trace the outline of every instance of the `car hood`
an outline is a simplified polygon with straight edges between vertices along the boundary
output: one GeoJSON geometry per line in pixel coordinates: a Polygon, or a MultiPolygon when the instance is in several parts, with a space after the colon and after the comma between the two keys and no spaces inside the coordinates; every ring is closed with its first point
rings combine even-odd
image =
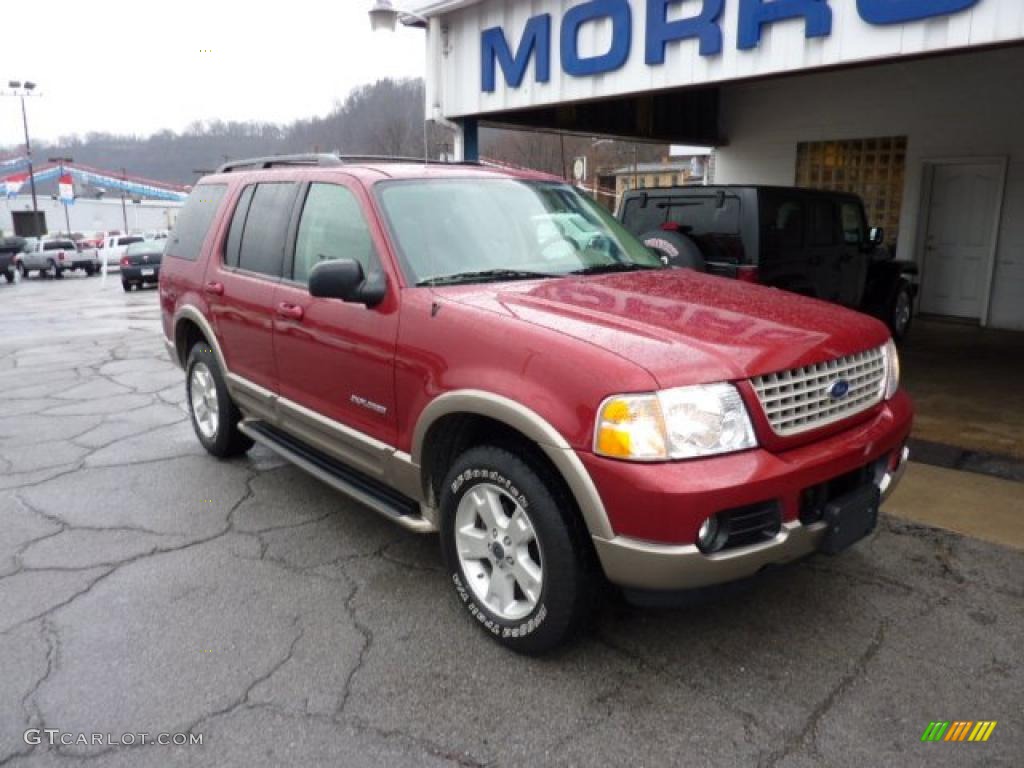
{"type": "Polygon", "coordinates": [[[744,378],[823,361],[880,346],[888,339],[888,331],[879,321],[839,306],[775,289],[684,270],[661,270],[608,275],[444,288],[444,295],[452,300],[497,312],[608,350],[647,369],[662,387],[744,378]]]}

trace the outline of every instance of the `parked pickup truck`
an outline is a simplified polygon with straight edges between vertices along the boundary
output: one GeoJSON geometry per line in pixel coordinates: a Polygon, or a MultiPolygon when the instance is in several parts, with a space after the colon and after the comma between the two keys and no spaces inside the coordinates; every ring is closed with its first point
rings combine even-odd
{"type": "Polygon", "coordinates": [[[159,279],[163,330],[169,354],[185,371],[186,400],[197,439],[213,457],[237,456],[258,442],[409,531],[438,532],[448,583],[473,623],[511,649],[534,654],[551,648],[582,626],[607,581],[635,600],[661,599],[667,593],[739,579],[817,552],[838,553],[869,534],[906,464],[913,407],[899,385],[898,353],[885,326],[871,317],[801,296],[683,269],[670,269],[597,204],[570,186],[544,174],[478,167],[303,156],[234,162],[199,181],[169,238],[159,279]]]}
{"type": "Polygon", "coordinates": [[[65,272],[80,269],[90,276],[97,273],[100,266],[95,249],[91,249],[80,251],[74,241],[61,239],[45,240],[29,237],[17,259],[17,267],[24,278],[34,271],[41,275],[45,275],[56,278],[62,278],[65,272]]]}
{"type": "Polygon", "coordinates": [[[617,214],[625,227],[660,255],[665,263],[779,288],[836,303],[871,314],[886,323],[898,341],[909,332],[917,289],[915,263],[894,260],[892,250],[883,247],[884,233],[880,228],[868,228],[862,199],[852,194],[793,188],[757,186],[692,186],[630,191],[624,195],[617,214]]]}

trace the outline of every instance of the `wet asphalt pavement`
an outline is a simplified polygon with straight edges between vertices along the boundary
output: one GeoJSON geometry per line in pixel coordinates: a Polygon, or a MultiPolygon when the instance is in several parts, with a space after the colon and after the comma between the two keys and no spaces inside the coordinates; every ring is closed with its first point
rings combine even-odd
{"type": "Polygon", "coordinates": [[[436,538],[405,533],[257,447],[244,459],[220,463],[202,452],[183,409],[183,374],[164,356],[155,290],[124,294],[116,276],[0,285],[0,766],[499,765],[1020,766],[1024,743],[1024,553],[884,517],[878,533],[839,558],[818,557],[769,575],[731,597],[671,611],[637,611],[610,600],[590,636],[546,659],[517,658],[490,641],[459,608],[441,571],[436,538]],[[202,746],[29,745],[23,736],[30,727],[74,734],[201,733],[202,746]],[[921,734],[931,720],[998,720],[988,743],[920,743],[921,734]]]}

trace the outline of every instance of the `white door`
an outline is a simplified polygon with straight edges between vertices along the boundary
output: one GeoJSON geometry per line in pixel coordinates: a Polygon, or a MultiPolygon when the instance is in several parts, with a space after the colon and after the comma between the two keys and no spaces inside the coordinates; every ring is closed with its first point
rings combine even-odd
{"type": "Polygon", "coordinates": [[[922,277],[920,311],[925,313],[976,319],[981,319],[989,284],[990,265],[996,228],[1003,169],[999,164],[980,163],[976,164],[940,164],[934,167],[922,277]]]}

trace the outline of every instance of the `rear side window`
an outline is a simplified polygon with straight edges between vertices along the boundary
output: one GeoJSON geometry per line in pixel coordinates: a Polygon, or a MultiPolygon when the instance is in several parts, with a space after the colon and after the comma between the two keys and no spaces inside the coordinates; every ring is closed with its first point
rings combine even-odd
{"type": "Polygon", "coordinates": [[[763,219],[764,227],[764,240],[767,247],[772,248],[786,248],[801,247],[803,243],[804,217],[804,210],[802,201],[798,197],[778,196],[766,196],[763,219]]]}
{"type": "Polygon", "coordinates": [[[190,195],[178,217],[174,232],[169,240],[167,250],[168,255],[192,261],[197,260],[208,232],[227,189],[226,185],[220,184],[198,185],[190,195]]]}
{"type": "Polygon", "coordinates": [[[256,185],[246,218],[241,241],[238,266],[242,269],[274,277],[282,277],[287,230],[291,217],[296,188],[295,183],[263,183],[256,185]]]}
{"type": "Polygon", "coordinates": [[[315,183],[310,188],[303,210],[298,231],[294,257],[293,280],[307,284],[310,271],[320,262],[349,257],[359,262],[366,275],[378,269],[370,232],[364,218],[359,202],[350,190],[343,186],[315,183]]]}

